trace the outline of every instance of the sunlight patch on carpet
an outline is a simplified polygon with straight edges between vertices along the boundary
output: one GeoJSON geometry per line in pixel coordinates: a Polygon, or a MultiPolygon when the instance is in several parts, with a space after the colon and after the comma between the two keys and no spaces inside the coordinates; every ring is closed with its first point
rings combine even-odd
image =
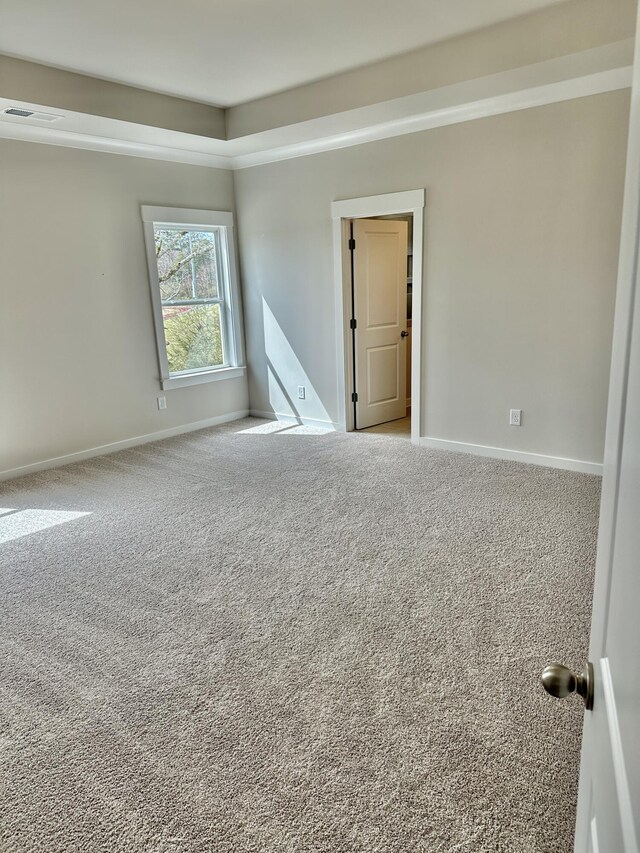
{"type": "Polygon", "coordinates": [[[0,509],[0,543],[11,541],[91,514],[90,512],[59,511],[50,510],[28,509],[22,510],[0,509]]]}
{"type": "Polygon", "coordinates": [[[238,431],[238,434],[244,434],[265,435],[274,434],[297,435],[323,435],[335,432],[332,429],[295,423],[280,421],[270,421],[270,422],[238,431]]]}

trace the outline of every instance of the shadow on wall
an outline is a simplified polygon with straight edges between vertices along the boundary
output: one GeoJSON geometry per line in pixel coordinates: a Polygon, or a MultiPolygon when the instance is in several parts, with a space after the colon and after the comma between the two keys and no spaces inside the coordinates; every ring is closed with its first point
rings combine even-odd
{"type": "Polygon", "coordinates": [[[289,418],[295,418],[300,424],[305,419],[326,423],[330,428],[331,419],[305,371],[263,296],[262,301],[265,350],[267,363],[269,402],[275,414],[289,418]],[[297,390],[300,385],[304,387],[304,399],[298,399],[297,390]]]}

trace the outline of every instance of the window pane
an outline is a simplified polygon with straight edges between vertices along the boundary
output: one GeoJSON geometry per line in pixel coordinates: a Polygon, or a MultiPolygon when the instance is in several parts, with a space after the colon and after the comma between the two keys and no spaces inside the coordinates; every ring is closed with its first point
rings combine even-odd
{"type": "Polygon", "coordinates": [[[192,370],[208,367],[216,367],[224,365],[224,358],[222,340],[220,304],[191,306],[163,307],[163,319],[167,350],[167,355],[170,373],[192,370]]]}
{"type": "Polygon", "coordinates": [[[179,228],[154,227],[155,246],[161,298],[163,303],[177,300],[218,298],[218,276],[216,252],[216,234],[211,232],[186,231],[179,228]]]}

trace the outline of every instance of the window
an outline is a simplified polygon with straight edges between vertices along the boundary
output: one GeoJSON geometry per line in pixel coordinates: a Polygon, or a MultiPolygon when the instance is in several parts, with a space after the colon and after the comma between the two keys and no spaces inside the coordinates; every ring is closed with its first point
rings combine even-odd
{"type": "Polygon", "coordinates": [[[243,374],[238,289],[236,280],[232,214],[224,212],[163,208],[143,206],[142,210],[159,360],[162,389],[238,376],[243,374]]]}

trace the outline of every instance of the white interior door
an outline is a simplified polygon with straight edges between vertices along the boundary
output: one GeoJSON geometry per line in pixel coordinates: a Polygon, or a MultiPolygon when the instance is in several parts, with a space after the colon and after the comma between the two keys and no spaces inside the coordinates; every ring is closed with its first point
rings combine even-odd
{"type": "Polygon", "coordinates": [[[355,336],[355,392],[357,396],[355,407],[355,427],[361,429],[406,416],[407,298],[407,248],[408,226],[406,221],[389,220],[355,219],[353,225],[354,246],[353,255],[354,316],[356,321],[355,336]]]}
{"type": "Polygon", "coordinates": [[[612,425],[620,430],[611,470],[605,472],[599,551],[590,654],[594,669],[594,709],[585,715],[576,846],[578,853],[639,853],[640,823],[640,439],[640,299],[636,299],[629,343],[624,399],[619,418],[613,418],[612,425]]]}
{"type": "Polygon", "coordinates": [[[640,823],[640,293],[637,288],[640,210],[640,70],[637,39],[616,309],[599,535],[590,648],[594,689],[593,709],[585,712],[575,847],[576,853],[639,853],[640,823]]]}

